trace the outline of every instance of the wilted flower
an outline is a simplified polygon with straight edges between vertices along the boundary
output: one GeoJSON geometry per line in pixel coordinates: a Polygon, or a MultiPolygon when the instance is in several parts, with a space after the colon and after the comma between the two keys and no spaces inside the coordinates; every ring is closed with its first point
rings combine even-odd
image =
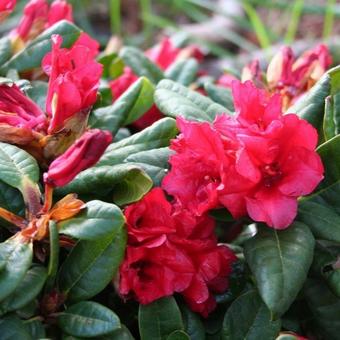
{"type": "Polygon", "coordinates": [[[47,173],[44,174],[44,182],[51,187],[59,187],[68,184],[78,173],[96,164],[112,140],[112,136],[108,131],[104,131],[97,129],[93,129],[86,132],[63,154],[53,161],[50,165],[47,173]]]}
{"type": "Polygon", "coordinates": [[[212,293],[225,291],[228,286],[228,277],[231,271],[231,265],[236,259],[235,255],[225,246],[219,246],[213,233],[214,227],[213,220],[205,216],[200,218],[194,217],[188,212],[176,212],[171,205],[165,198],[163,191],[159,188],[155,188],[140,201],[131,205],[125,210],[128,232],[128,243],[125,259],[120,269],[120,293],[124,296],[134,296],[141,304],[147,304],[159,298],[171,295],[176,292],[183,294],[189,305],[192,309],[206,316],[215,308],[216,302],[212,293]]]}

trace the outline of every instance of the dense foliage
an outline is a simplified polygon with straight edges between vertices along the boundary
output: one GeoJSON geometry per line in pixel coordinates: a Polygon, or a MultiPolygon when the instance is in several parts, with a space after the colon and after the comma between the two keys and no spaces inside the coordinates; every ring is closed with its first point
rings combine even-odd
{"type": "MultiPolygon", "coordinates": [[[[19,25],[0,40],[0,339],[140,339],[144,340],[259,339],[338,339],[340,332],[339,222],[340,144],[340,70],[327,47],[322,44],[296,57],[290,47],[283,47],[266,66],[255,60],[245,66],[241,75],[226,72],[216,79],[204,70],[204,55],[199,46],[166,37],[156,46],[144,52],[134,47],[100,49],[99,43],[73,24],[72,7],[64,0],[55,0],[50,5],[44,0],[32,0],[27,3],[19,25]]],[[[0,0],[0,20],[6,20],[17,2],[0,0]]]]}

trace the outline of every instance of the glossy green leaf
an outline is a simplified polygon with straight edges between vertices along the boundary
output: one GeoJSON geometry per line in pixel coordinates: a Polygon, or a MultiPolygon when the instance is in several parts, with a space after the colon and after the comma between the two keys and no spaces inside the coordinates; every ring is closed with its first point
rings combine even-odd
{"type": "Polygon", "coordinates": [[[160,186],[162,180],[166,174],[169,168],[169,164],[168,162],[171,151],[169,148],[165,147],[166,148],[162,148],[144,151],[139,152],[127,157],[124,161],[130,164],[132,164],[141,168],[149,175],[153,182],[155,186],[160,186]]]}
{"type": "Polygon", "coordinates": [[[107,237],[96,241],[79,241],[75,247],[74,247],[61,267],[58,280],[61,291],[67,294],[70,301],[81,301],[93,297],[104,289],[109,283],[115,275],[124,256],[127,237],[125,227],[122,227],[119,233],[114,236],[107,237]]]}
{"type": "Polygon", "coordinates": [[[274,318],[276,318],[283,314],[290,306],[295,299],[303,284],[307,276],[308,270],[312,262],[315,242],[313,236],[308,227],[304,224],[296,221],[285,230],[280,231],[262,225],[256,236],[246,242],[245,247],[245,258],[255,278],[260,295],[272,313],[274,318]]]}
{"type": "Polygon", "coordinates": [[[340,242],[340,211],[339,207],[340,187],[340,153],[338,152],[340,145],[340,134],[321,145],[318,150],[325,168],[325,177],[316,190],[312,195],[302,198],[299,203],[298,220],[307,224],[317,238],[327,240],[340,242]]]}
{"type": "Polygon", "coordinates": [[[25,326],[22,320],[21,320],[17,317],[13,315],[8,315],[10,316],[5,316],[4,318],[0,318],[0,332],[1,340],[11,340],[15,339],[26,340],[32,340],[27,328],[25,326]]]}
{"type": "Polygon", "coordinates": [[[259,296],[257,292],[253,291],[249,291],[234,301],[227,311],[223,323],[222,340],[242,339],[246,340],[257,339],[275,339],[279,332],[281,327],[281,320],[272,321],[270,312],[259,296]]]}
{"type": "Polygon", "coordinates": [[[110,333],[121,327],[119,317],[109,309],[95,302],[87,301],[82,301],[68,308],[58,316],[58,324],[63,331],[71,335],[78,337],[96,337],[110,333]]]}
{"type": "Polygon", "coordinates": [[[26,91],[29,97],[44,111],[46,110],[46,101],[47,97],[48,83],[43,81],[33,81],[35,82],[31,82],[32,87],[26,91]]]}
{"type": "Polygon", "coordinates": [[[37,163],[35,159],[25,151],[13,145],[8,144],[0,142],[0,180],[1,180],[11,186],[20,190],[24,190],[25,182],[31,182],[36,183],[39,179],[39,168],[37,163]]]}
{"type": "Polygon", "coordinates": [[[24,322],[24,324],[28,332],[33,340],[38,339],[46,339],[46,331],[44,326],[42,322],[39,318],[34,318],[24,322]]]}
{"type": "Polygon", "coordinates": [[[50,250],[48,266],[46,283],[45,290],[47,292],[51,290],[54,286],[58,270],[59,262],[59,253],[60,249],[59,240],[59,233],[58,228],[56,222],[50,220],[49,225],[49,232],[50,250]]]}
{"type": "Polygon", "coordinates": [[[130,124],[139,118],[150,109],[153,104],[154,85],[146,78],[142,77],[135,82],[128,88],[124,94],[109,107],[100,108],[92,112],[90,119],[90,127],[110,130],[114,135],[121,126],[130,124]]]}
{"type": "Polygon", "coordinates": [[[0,182],[0,207],[1,207],[21,216],[24,216],[25,210],[25,204],[23,200],[22,196],[18,190],[8,185],[1,181],[0,182]]]}
{"type": "Polygon", "coordinates": [[[146,305],[140,305],[138,318],[139,322],[139,329],[141,340],[166,340],[170,334],[177,330],[183,330],[184,328],[182,319],[180,311],[174,298],[172,297],[166,297],[155,301],[153,303],[146,305]]]}
{"type": "Polygon", "coordinates": [[[162,80],[158,85],[155,92],[155,102],[160,111],[167,115],[174,117],[181,116],[189,120],[208,121],[213,121],[216,115],[224,113],[229,113],[228,109],[221,105],[214,102],[209,98],[204,96],[177,83],[170,80],[162,80]]]}
{"type": "Polygon", "coordinates": [[[148,78],[152,83],[157,84],[160,80],[164,78],[164,75],[160,68],[146,57],[143,52],[136,48],[132,47],[124,47],[121,51],[119,55],[127,66],[128,66],[133,70],[134,74],[148,78]]]}
{"type": "Polygon", "coordinates": [[[132,154],[139,152],[168,146],[170,144],[170,140],[176,137],[178,131],[175,120],[171,118],[163,118],[153,124],[149,127],[131,136],[109,146],[96,166],[97,167],[104,165],[113,165],[122,163],[127,157],[131,157],[132,154]]]}
{"type": "Polygon", "coordinates": [[[86,207],[78,214],[73,218],[59,222],[58,227],[60,233],[82,240],[96,240],[110,235],[114,235],[120,231],[125,222],[124,216],[121,211],[116,205],[97,200],[86,202],[86,207]]]}
{"type": "Polygon", "coordinates": [[[42,289],[46,280],[47,276],[47,272],[45,268],[41,266],[35,266],[28,270],[23,278],[14,291],[2,301],[0,303],[0,312],[4,313],[17,310],[25,306],[30,302],[35,299],[42,289]]]}
{"type": "Polygon", "coordinates": [[[19,72],[28,71],[38,67],[40,67],[43,58],[51,49],[51,36],[54,34],[59,34],[63,39],[62,47],[70,47],[78,38],[81,32],[81,30],[70,22],[64,20],[57,23],[45,31],[37,37],[30,42],[28,44],[24,49],[16,54],[7,62],[0,68],[0,72],[4,74],[10,69],[15,69],[19,72]]]}
{"type": "Polygon", "coordinates": [[[181,312],[184,325],[185,332],[189,335],[191,339],[200,340],[205,340],[205,331],[204,326],[199,315],[196,313],[190,310],[184,302],[180,307],[181,312]]]}
{"type": "Polygon", "coordinates": [[[32,243],[23,242],[23,240],[19,237],[13,237],[4,242],[0,244],[0,301],[1,301],[12,293],[13,293],[20,283],[24,278],[27,271],[31,265],[32,261],[33,251],[32,243]]]}
{"type": "Polygon", "coordinates": [[[185,332],[181,330],[177,330],[170,334],[167,338],[167,340],[189,340],[191,339],[189,335],[185,332]]]}
{"type": "Polygon", "coordinates": [[[340,332],[340,299],[333,294],[327,287],[326,285],[319,280],[313,279],[308,279],[304,288],[304,295],[306,299],[308,305],[312,312],[313,316],[312,322],[313,326],[317,326],[317,327],[322,334],[324,339],[334,340],[338,339],[340,332]]]}
{"type": "Polygon", "coordinates": [[[211,82],[207,82],[204,86],[205,91],[206,91],[208,96],[215,102],[225,107],[230,111],[232,112],[234,111],[234,107],[232,93],[230,89],[223,87],[215,85],[211,82]]]}
{"type": "Polygon", "coordinates": [[[120,164],[112,166],[103,166],[91,168],[80,173],[70,184],[59,190],[59,193],[64,193],[76,192],[79,194],[90,194],[96,192],[97,196],[105,198],[110,195],[115,203],[119,205],[127,204],[138,200],[146,194],[152,188],[152,179],[139,167],[132,164],[120,164]]]}
{"type": "Polygon", "coordinates": [[[125,325],[121,325],[121,328],[107,335],[101,337],[97,340],[135,340],[128,329],[125,325]]]}
{"type": "Polygon", "coordinates": [[[196,59],[192,58],[189,59],[176,61],[171,65],[168,68],[165,73],[165,77],[177,82],[185,86],[189,86],[192,82],[193,83],[197,75],[199,69],[199,65],[196,59]]]}
{"type": "Polygon", "coordinates": [[[11,42],[8,36],[5,36],[0,39],[0,65],[4,64],[11,56],[12,53],[11,42]]]}

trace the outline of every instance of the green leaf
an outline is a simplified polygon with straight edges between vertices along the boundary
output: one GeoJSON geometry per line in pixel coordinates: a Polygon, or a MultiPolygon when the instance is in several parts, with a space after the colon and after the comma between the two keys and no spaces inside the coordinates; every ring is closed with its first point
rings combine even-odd
{"type": "Polygon", "coordinates": [[[33,81],[35,82],[31,82],[32,87],[26,91],[28,95],[44,112],[46,108],[46,102],[48,86],[48,83],[43,81],[33,81]]]}
{"type": "Polygon", "coordinates": [[[152,187],[152,180],[141,168],[132,164],[118,164],[120,165],[95,167],[86,170],[81,173],[68,185],[57,191],[63,194],[72,192],[76,192],[79,194],[90,194],[96,192],[97,196],[104,198],[110,196],[115,203],[119,205],[124,205],[138,200],[144,196],[152,187]]]}
{"type": "Polygon", "coordinates": [[[68,220],[62,221],[57,224],[60,233],[82,240],[96,240],[110,235],[114,235],[120,231],[125,222],[124,216],[119,208],[113,204],[103,202],[98,200],[94,200],[86,203],[86,208],[74,217],[68,220]]]}
{"type": "Polygon", "coordinates": [[[46,337],[46,333],[45,328],[41,321],[38,319],[33,318],[33,319],[25,321],[24,324],[26,327],[26,328],[32,339],[45,339],[46,337]]]}
{"type": "Polygon", "coordinates": [[[230,89],[223,87],[215,85],[210,82],[208,82],[204,84],[204,88],[207,93],[208,96],[215,102],[225,107],[230,111],[232,112],[235,110],[234,107],[232,93],[230,89]]]}
{"type": "Polygon", "coordinates": [[[338,151],[340,146],[340,134],[324,143],[318,148],[318,152],[321,158],[325,168],[325,177],[317,189],[312,195],[302,198],[299,203],[299,207],[298,220],[299,220],[307,224],[317,238],[327,240],[340,242],[340,211],[339,207],[340,183],[340,156],[338,151]]]}
{"type": "Polygon", "coordinates": [[[263,226],[260,228],[256,236],[246,242],[245,247],[245,257],[255,278],[260,295],[274,316],[278,317],[288,310],[303,285],[313,258],[314,243],[315,243],[313,236],[307,226],[302,223],[295,222],[285,230],[279,231],[263,226]]]}
{"type": "Polygon", "coordinates": [[[152,83],[157,84],[160,80],[164,78],[164,75],[160,68],[146,57],[143,52],[136,48],[132,47],[124,47],[120,52],[119,56],[120,56],[126,65],[130,67],[136,75],[145,77],[149,79],[152,83]]]}
{"type": "Polygon", "coordinates": [[[33,250],[32,243],[24,243],[22,239],[18,237],[12,237],[5,242],[0,244],[0,301],[1,301],[12,293],[13,293],[20,283],[24,278],[26,273],[32,262],[33,250]]]}
{"type": "Polygon", "coordinates": [[[135,340],[128,329],[125,325],[121,325],[121,328],[105,336],[100,337],[98,340],[135,340]]]}
{"type": "Polygon", "coordinates": [[[13,315],[10,315],[0,319],[0,328],[1,340],[11,340],[15,339],[26,340],[32,340],[32,339],[27,329],[22,321],[17,317],[13,315]]]}
{"type": "Polygon", "coordinates": [[[180,311],[174,298],[172,297],[166,297],[155,301],[150,304],[146,305],[140,305],[139,308],[138,321],[139,319],[139,329],[141,340],[166,340],[170,334],[177,330],[183,330],[184,328],[182,320],[180,311]]]}
{"type": "Polygon", "coordinates": [[[81,32],[81,30],[70,22],[63,20],[49,28],[33,40],[21,51],[14,56],[0,68],[0,73],[5,74],[10,69],[15,69],[19,72],[28,71],[38,67],[40,67],[43,58],[51,49],[51,36],[54,34],[59,34],[63,39],[62,47],[66,48],[71,47],[78,38],[81,32]]]}
{"type": "Polygon", "coordinates": [[[153,182],[154,186],[160,186],[162,180],[166,174],[169,168],[169,164],[168,162],[171,151],[168,147],[164,147],[166,148],[162,148],[144,151],[139,152],[127,157],[124,161],[130,164],[132,164],[141,168],[149,175],[153,182]]]}
{"type": "Polygon", "coordinates": [[[120,127],[130,124],[139,118],[150,109],[153,104],[154,85],[146,78],[142,77],[132,84],[123,95],[110,106],[98,109],[92,112],[90,119],[90,124],[92,128],[109,129],[114,135],[120,127]]]}
{"type": "Polygon", "coordinates": [[[39,168],[37,163],[35,159],[25,151],[13,145],[8,144],[0,142],[0,180],[13,187],[23,191],[25,186],[25,182],[31,182],[36,183],[39,179],[39,168]]]}
{"type": "Polygon", "coordinates": [[[25,210],[25,204],[22,198],[22,196],[18,190],[8,185],[1,181],[0,182],[0,207],[1,207],[18,215],[23,216],[24,216],[25,210]]]}
{"type": "Polygon", "coordinates": [[[249,291],[241,296],[232,303],[225,316],[223,323],[222,340],[245,339],[243,340],[258,339],[275,339],[279,332],[281,327],[281,320],[271,321],[271,314],[269,310],[255,291],[249,291]]]}
{"type": "Polygon", "coordinates": [[[181,116],[189,120],[208,121],[213,121],[217,114],[229,113],[228,109],[221,105],[214,102],[209,98],[204,96],[177,83],[170,80],[162,80],[158,85],[155,92],[155,102],[160,111],[169,116],[174,117],[181,116]]]}
{"type": "Polygon", "coordinates": [[[11,56],[12,52],[11,46],[11,42],[8,35],[0,39],[0,65],[4,64],[11,56]]]}
{"type": "Polygon", "coordinates": [[[180,309],[181,311],[183,320],[185,332],[189,335],[191,339],[200,340],[205,340],[205,331],[204,326],[199,315],[193,312],[184,304],[184,303],[180,305],[180,309]]]}
{"type": "Polygon", "coordinates": [[[114,236],[107,237],[96,241],[79,241],[75,247],[74,247],[61,267],[58,279],[60,290],[68,295],[68,299],[75,301],[85,300],[94,296],[103,290],[115,275],[124,257],[127,236],[125,228],[123,226],[121,231],[114,236]]]}
{"type": "Polygon", "coordinates": [[[176,137],[178,131],[175,120],[171,118],[163,118],[142,131],[135,134],[109,146],[96,166],[97,167],[104,165],[110,165],[110,166],[121,163],[128,157],[138,152],[169,146],[170,140],[176,137]]]}
{"type": "Polygon", "coordinates": [[[177,330],[170,334],[167,338],[167,340],[189,340],[191,339],[189,335],[185,332],[181,330],[177,330]]]}
{"type": "Polygon", "coordinates": [[[56,222],[50,220],[49,225],[49,233],[50,249],[50,253],[48,267],[46,284],[45,289],[45,291],[49,292],[54,286],[57,273],[59,264],[59,253],[60,249],[59,240],[59,233],[56,222]]]}
{"type": "Polygon", "coordinates": [[[78,337],[96,337],[110,333],[121,327],[119,317],[109,309],[95,302],[87,301],[82,301],[68,308],[58,316],[58,324],[63,331],[71,335],[78,337]]]}
{"type": "Polygon", "coordinates": [[[313,325],[318,327],[322,334],[324,339],[334,340],[338,339],[340,331],[340,299],[335,296],[321,281],[313,279],[308,279],[305,286],[304,290],[304,294],[308,305],[311,310],[314,318],[310,321],[314,324],[313,325]]]}
{"type": "Polygon", "coordinates": [[[7,312],[14,311],[18,309],[22,308],[35,299],[42,289],[46,280],[47,276],[47,272],[45,268],[41,266],[35,266],[28,270],[23,278],[15,290],[0,303],[0,310],[3,314],[7,312]]]}
{"type": "Polygon", "coordinates": [[[165,73],[166,78],[168,78],[181,84],[185,86],[189,86],[196,79],[199,68],[199,65],[196,59],[192,58],[189,59],[176,61],[168,67],[168,68],[165,73]]]}

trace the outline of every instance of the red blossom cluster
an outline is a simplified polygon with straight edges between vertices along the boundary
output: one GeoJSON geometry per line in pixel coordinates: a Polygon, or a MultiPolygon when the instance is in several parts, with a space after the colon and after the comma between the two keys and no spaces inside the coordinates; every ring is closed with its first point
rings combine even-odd
{"type": "Polygon", "coordinates": [[[297,198],[312,192],[323,177],[323,166],[319,156],[315,151],[318,138],[317,132],[311,125],[294,114],[282,115],[280,95],[271,96],[263,90],[257,88],[249,81],[242,83],[234,80],[232,87],[236,116],[219,115],[212,124],[187,121],[179,117],[178,126],[181,132],[180,136],[172,142],[171,147],[176,153],[170,157],[171,170],[162,183],[164,188],[173,197],[177,206],[195,213],[198,217],[209,210],[222,206],[226,207],[236,219],[247,214],[255,221],[266,222],[271,228],[284,229],[291,224],[297,213],[297,198]]]}
{"type": "Polygon", "coordinates": [[[196,311],[206,316],[215,308],[216,303],[213,293],[223,293],[228,287],[228,277],[231,272],[231,264],[237,259],[232,251],[224,245],[218,245],[214,232],[214,220],[206,216],[196,217],[186,211],[174,209],[173,205],[167,201],[161,188],[155,188],[150,192],[139,202],[131,205],[125,210],[128,232],[128,243],[125,259],[120,269],[120,293],[124,296],[134,296],[141,304],[147,304],[159,298],[177,293],[181,293],[192,310],[196,311]]]}
{"type": "MultiPolygon", "coordinates": [[[[192,45],[182,49],[175,47],[169,38],[164,38],[158,45],[145,52],[145,55],[153,62],[158,65],[160,69],[164,71],[175,62],[179,60],[191,57],[201,61],[203,57],[201,50],[196,45],[192,45]]],[[[110,82],[110,85],[114,101],[118,99],[138,78],[129,67],[125,67],[123,75],[110,82]]],[[[132,124],[136,129],[141,130],[151,125],[164,116],[154,104],[144,115],[132,124]]]]}
{"type": "Polygon", "coordinates": [[[23,48],[27,42],[39,35],[43,30],[50,27],[61,20],[65,20],[73,22],[73,13],[72,6],[65,0],[55,0],[50,6],[46,0],[30,0],[25,6],[23,15],[19,24],[10,34],[14,52],[17,52],[23,48]]]}
{"type": "MultiPolygon", "coordinates": [[[[244,67],[241,78],[243,82],[249,80],[253,81],[259,87],[264,88],[270,93],[279,93],[282,97],[283,106],[284,112],[289,106],[293,104],[318,81],[321,77],[332,64],[332,58],[328,48],[325,44],[321,44],[310,50],[307,51],[298,58],[295,57],[291,48],[286,46],[281,48],[279,52],[274,56],[269,64],[265,73],[261,70],[259,60],[254,60],[244,67]]],[[[232,81],[236,79],[233,75],[225,74],[218,79],[218,84],[227,87],[231,87],[232,81]]]]}

